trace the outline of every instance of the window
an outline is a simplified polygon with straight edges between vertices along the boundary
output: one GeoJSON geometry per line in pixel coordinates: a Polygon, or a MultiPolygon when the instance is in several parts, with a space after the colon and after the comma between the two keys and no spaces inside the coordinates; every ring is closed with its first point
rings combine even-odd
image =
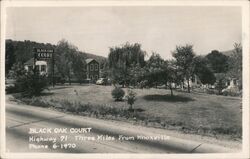
{"type": "Polygon", "coordinates": [[[93,71],[93,64],[90,65],[90,70],[93,71]]]}
{"type": "Polygon", "coordinates": [[[35,71],[39,71],[39,65],[36,65],[35,67],[35,71]]]}
{"type": "Polygon", "coordinates": [[[234,78],[233,83],[235,86],[236,84],[236,80],[234,78]]]}
{"type": "Polygon", "coordinates": [[[41,65],[41,72],[46,72],[46,65],[41,65]]]}
{"type": "Polygon", "coordinates": [[[95,70],[98,71],[98,64],[95,64],[95,70]]]}

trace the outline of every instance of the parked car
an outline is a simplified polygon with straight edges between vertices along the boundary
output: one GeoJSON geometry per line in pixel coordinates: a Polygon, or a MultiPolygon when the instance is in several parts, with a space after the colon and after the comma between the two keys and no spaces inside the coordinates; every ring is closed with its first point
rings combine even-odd
{"type": "Polygon", "coordinates": [[[97,85],[105,85],[107,83],[107,79],[103,78],[99,78],[96,82],[97,85]]]}

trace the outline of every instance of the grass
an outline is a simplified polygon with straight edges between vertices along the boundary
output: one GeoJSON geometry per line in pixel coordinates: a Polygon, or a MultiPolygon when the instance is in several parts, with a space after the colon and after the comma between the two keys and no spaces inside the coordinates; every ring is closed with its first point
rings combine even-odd
{"type": "MultiPolygon", "coordinates": [[[[185,133],[192,133],[220,137],[225,137],[233,139],[242,137],[242,115],[240,107],[241,105],[241,99],[237,98],[195,93],[176,92],[174,97],[170,97],[170,91],[163,89],[134,89],[137,95],[137,99],[133,105],[134,111],[128,111],[129,105],[125,102],[115,102],[111,95],[112,86],[86,85],[81,85],[79,86],[62,87],[58,86],[51,88],[49,92],[45,92],[45,94],[51,94],[29,99],[23,99],[27,103],[33,105],[50,106],[70,112],[74,112],[79,114],[91,116],[99,118],[112,119],[130,121],[144,125],[169,129],[179,130],[185,133]]],[[[128,91],[124,89],[126,93],[128,91]]]]}

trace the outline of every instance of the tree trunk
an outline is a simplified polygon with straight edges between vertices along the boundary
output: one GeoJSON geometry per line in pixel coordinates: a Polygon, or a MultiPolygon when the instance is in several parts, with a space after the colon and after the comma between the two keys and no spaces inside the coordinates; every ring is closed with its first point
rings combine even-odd
{"type": "Polygon", "coordinates": [[[71,76],[69,74],[68,78],[69,76],[69,85],[71,85],[71,76]]]}
{"type": "Polygon", "coordinates": [[[132,105],[131,106],[130,104],[129,109],[132,110],[132,105]]]}
{"type": "Polygon", "coordinates": [[[184,89],[184,81],[182,81],[182,92],[184,89]]]}
{"type": "Polygon", "coordinates": [[[173,96],[173,91],[171,83],[170,83],[169,87],[171,92],[171,96],[173,96]]]}
{"type": "Polygon", "coordinates": [[[188,82],[188,93],[190,93],[190,87],[189,78],[187,82],[188,82]]]}

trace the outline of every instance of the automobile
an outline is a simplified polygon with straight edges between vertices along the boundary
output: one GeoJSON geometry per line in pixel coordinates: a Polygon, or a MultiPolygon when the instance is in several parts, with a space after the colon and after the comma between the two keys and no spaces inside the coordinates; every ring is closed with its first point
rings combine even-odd
{"type": "Polygon", "coordinates": [[[99,78],[96,82],[97,85],[105,85],[107,83],[107,79],[103,78],[99,78]]]}

